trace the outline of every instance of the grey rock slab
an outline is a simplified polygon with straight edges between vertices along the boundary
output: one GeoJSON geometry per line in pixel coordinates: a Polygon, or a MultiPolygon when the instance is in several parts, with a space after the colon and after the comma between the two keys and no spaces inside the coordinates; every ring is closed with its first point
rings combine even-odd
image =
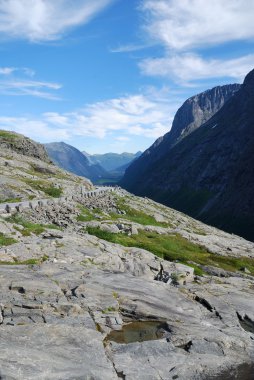
{"type": "Polygon", "coordinates": [[[77,379],[112,380],[118,378],[112,364],[106,356],[101,339],[101,334],[95,331],[81,327],[61,325],[47,325],[42,326],[38,325],[31,326],[1,327],[0,354],[0,372],[3,378],[34,380],[64,380],[77,379]]]}

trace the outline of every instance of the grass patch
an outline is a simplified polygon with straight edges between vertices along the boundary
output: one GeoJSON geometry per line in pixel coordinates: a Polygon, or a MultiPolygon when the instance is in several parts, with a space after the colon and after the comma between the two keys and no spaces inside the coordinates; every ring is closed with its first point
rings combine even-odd
{"type": "MultiPolygon", "coordinates": [[[[78,221],[85,222],[95,220],[99,218],[95,217],[98,215],[104,217],[105,217],[99,208],[96,208],[91,211],[91,210],[86,207],[80,205],[79,208],[81,213],[78,215],[77,220],[78,221]]],[[[100,219],[102,219],[101,217],[100,219]]]]}
{"type": "Polygon", "coordinates": [[[142,225],[147,225],[164,227],[168,227],[169,225],[168,223],[162,222],[157,222],[154,217],[149,215],[142,211],[132,208],[126,204],[124,199],[120,197],[117,201],[117,206],[120,210],[125,211],[125,215],[121,215],[114,213],[111,214],[111,218],[114,219],[120,219],[118,218],[126,219],[133,222],[138,223],[142,225]]]}
{"type": "Polygon", "coordinates": [[[30,186],[34,189],[44,192],[45,194],[50,196],[52,197],[59,198],[62,194],[63,192],[62,188],[57,188],[53,186],[50,182],[41,180],[37,180],[27,179],[28,178],[22,180],[26,183],[26,184],[30,186]]]}
{"type": "Polygon", "coordinates": [[[19,136],[11,132],[1,130],[0,133],[0,138],[6,140],[11,141],[15,140],[19,138],[19,136]]]}
{"type": "Polygon", "coordinates": [[[202,275],[202,270],[197,265],[188,263],[191,261],[201,265],[209,265],[219,267],[232,272],[239,270],[243,267],[247,267],[253,276],[254,274],[254,259],[248,258],[240,258],[220,256],[209,252],[206,248],[191,242],[177,234],[173,235],[160,235],[154,232],[140,231],[138,235],[129,236],[126,234],[115,234],[105,231],[100,230],[98,227],[87,227],[87,232],[90,234],[102,239],[128,247],[136,247],[148,250],[157,256],[166,260],[173,261],[177,260],[194,268],[195,274],[202,275]]]}
{"type": "Polygon", "coordinates": [[[39,259],[33,258],[27,260],[21,261],[17,260],[17,259],[12,262],[6,261],[0,261],[0,265],[38,265],[44,262],[49,258],[47,257],[49,256],[45,255],[39,259]]]}
{"type": "Polygon", "coordinates": [[[83,206],[79,206],[80,212],[80,213],[77,217],[77,221],[85,222],[90,221],[95,219],[95,218],[92,212],[87,208],[83,206]]]}
{"type": "Polygon", "coordinates": [[[59,227],[55,225],[51,224],[46,225],[33,223],[24,219],[20,216],[19,215],[15,215],[6,219],[6,221],[17,224],[23,226],[23,229],[19,228],[18,226],[14,226],[14,228],[18,231],[24,236],[30,236],[32,233],[36,235],[39,235],[44,232],[46,228],[55,229],[59,229],[59,227]]]}
{"type": "Polygon", "coordinates": [[[21,201],[21,198],[17,198],[19,197],[15,198],[12,198],[0,199],[0,203],[17,203],[21,201]]]}
{"type": "Polygon", "coordinates": [[[15,238],[9,237],[7,236],[2,233],[0,233],[0,247],[2,246],[6,246],[11,245],[17,243],[17,240],[13,239],[15,238]]]}
{"type": "Polygon", "coordinates": [[[103,310],[102,309],[102,314],[107,314],[108,313],[117,311],[117,308],[113,307],[114,306],[109,306],[109,307],[103,310]]]}

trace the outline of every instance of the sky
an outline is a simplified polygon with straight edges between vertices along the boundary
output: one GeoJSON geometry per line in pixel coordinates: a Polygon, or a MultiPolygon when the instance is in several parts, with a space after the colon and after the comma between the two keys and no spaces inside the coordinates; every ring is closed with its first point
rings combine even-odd
{"type": "Polygon", "coordinates": [[[248,72],[254,68],[254,0],[49,0],[0,0],[0,129],[12,130],[24,134],[41,143],[63,141],[89,153],[124,152],[144,151],[158,138],[170,130],[175,112],[187,98],[215,86],[231,83],[241,83],[248,72]]]}

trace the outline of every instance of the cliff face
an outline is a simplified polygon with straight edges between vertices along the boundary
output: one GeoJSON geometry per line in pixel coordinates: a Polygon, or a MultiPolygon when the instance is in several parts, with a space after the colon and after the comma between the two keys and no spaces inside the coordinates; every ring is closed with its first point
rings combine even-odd
{"type": "Polygon", "coordinates": [[[198,128],[184,138],[155,160],[142,172],[141,176],[128,186],[128,179],[131,175],[132,167],[129,168],[123,182],[126,187],[137,193],[149,196],[179,210],[186,212],[190,215],[229,231],[234,232],[254,240],[254,201],[253,197],[254,177],[254,136],[253,132],[254,120],[254,70],[247,76],[240,90],[224,104],[222,108],[200,128],[198,128]]]}
{"type": "Polygon", "coordinates": [[[159,159],[170,151],[172,147],[206,122],[238,91],[241,86],[238,84],[233,84],[231,85],[219,86],[194,96],[186,100],[176,113],[170,132],[156,140],[154,144],[143,153],[140,158],[133,163],[126,172],[121,184],[124,187],[134,192],[139,192],[139,180],[141,175],[159,159]]]}

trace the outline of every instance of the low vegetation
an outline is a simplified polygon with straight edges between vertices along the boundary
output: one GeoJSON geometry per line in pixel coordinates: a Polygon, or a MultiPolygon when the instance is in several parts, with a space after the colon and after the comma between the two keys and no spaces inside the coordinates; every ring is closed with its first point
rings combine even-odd
{"type": "Polygon", "coordinates": [[[43,257],[36,259],[38,258],[33,258],[26,260],[22,261],[15,259],[13,260],[15,261],[0,261],[0,265],[38,265],[47,260],[48,258],[48,256],[44,255],[43,257]]]}
{"type": "MultiPolygon", "coordinates": [[[[80,213],[77,218],[77,221],[85,222],[94,220],[95,218],[96,209],[92,210],[91,210],[83,206],[80,206],[79,209],[80,209],[80,213]]],[[[98,210],[99,213],[102,213],[100,212],[102,211],[98,210]]]]}
{"type": "Polygon", "coordinates": [[[15,198],[10,198],[0,199],[0,203],[17,203],[21,201],[21,198],[17,198],[19,197],[15,198]]]}
{"type": "Polygon", "coordinates": [[[244,267],[248,269],[253,276],[254,274],[254,259],[248,258],[238,258],[226,256],[220,256],[210,252],[205,247],[192,243],[178,234],[170,235],[161,235],[155,232],[139,231],[139,235],[116,234],[101,230],[97,227],[87,227],[87,232],[100,238],[111,242],[120,244],[127,247],[136,247],[145,249],[166,260],[173,261],[177,261],[190,266],[194,267],[196,274],[202,274],[201,269],[193,263],[200,265],[209,265],[221,268],[233,272],[239,270],[244,267]]]}
{"type": "Polygon", "coordinates": [[[0,137],[1,139],[10,141],[15,140],[19,138],[19,136],[13,133],[6,131],[0,130],[0,137]]]}
{"type": "Polygon", "coordinates": [[[126,203],[124,199],[122,198],[118,198],[117,201],[117,205],[118,209],[125,212],[125,214],[121,215],[114,213],[111,214],[111,219],[115,220],[116,219],[122,218],[130,221],[144,225],[148,225],[165,227],[169,227],[169,224],[164,222],[157,222],[153,216],[149,215],[142,211],[132,208],[128,205],[126,203]]]}
{"type": "Polygon", "coordinates": [[[6,234],[0,233],[0,247],[3,246],[7,246],[13,244],[18,242],[13,238],[5,235],[6,234]]]}
{"type": "Polygon", "coordinates": [[[59,227],[53,224],[39,224],[33,223],[24,219],[19,215],[15,215],[5,219],[8,221],[17,224],[13,227],[18,231],[24,236],[29,236],[32,234],[39,235],[44,232],[46,228],[55,229],[59,229],[59,227]],[[22,228],[18,227],[20,226],[24,227],[22,228]]]}
{"type": "Polygon", "coordinates": [[[59,198],[62,194],[63,192],[62,188],[52,186],[54,185],[49,182],[50,181],[42,180],[37,180],[27,179],[27,178],[22,180],[28,185],[32,187],[33,189],[41,191],[45,193],[45,194],[55,198],[59,198]]]}

